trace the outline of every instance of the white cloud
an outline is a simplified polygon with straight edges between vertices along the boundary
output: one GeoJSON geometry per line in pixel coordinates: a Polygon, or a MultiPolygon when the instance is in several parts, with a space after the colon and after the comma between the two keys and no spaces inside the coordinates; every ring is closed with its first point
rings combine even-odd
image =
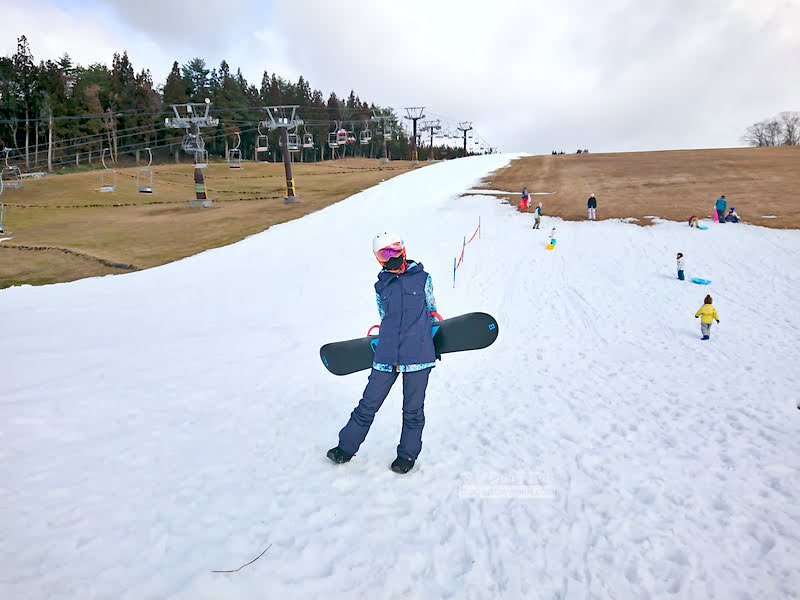
{"type": "MultiPolygon", "coordinates": [[[[301,74],[326,96],[334,90],[341,98],[354,89],[361,99],[391,106],[425,105],[431,113],[472,121],[484,139],[505,149],[537,152],[588,147],[593,151],[734,146],[748,125],[784,110],[799,110],[800,79],[795,76],[800,48],[800,2],[771,0],[656,0],[652,2],[567,0],[558,3],[516,0],[408,1],[404,2],[341,0],[334,2],[307,0],[266,2],[243,0],[234,4],[181,0],[166,4],[148,0],[132,3],[121,0],[97,0],[93,3],[68,3],[69,11],[51,2],[29,7],[8,3],[4,10],[12,32],[27,33],[36,58],[54,58],[66,51],[83,64],[95,61],[110,63],[112,52],[127,50],[136,69],[149,66],[157,83],[162,83],[175,59],[182,63],[198,55],[213,69],[224,58],[234,71],[240,67],[249,82],[259,86],[264,69],[295,82],[301,74]]],[[[13,41],[7,40],[3,52],[13,54],[13,41]]]]}

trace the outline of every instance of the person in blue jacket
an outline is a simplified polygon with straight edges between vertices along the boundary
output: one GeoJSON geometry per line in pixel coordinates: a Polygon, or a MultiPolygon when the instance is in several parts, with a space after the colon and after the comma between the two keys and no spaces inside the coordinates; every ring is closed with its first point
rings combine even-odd
{"type": "Polygon", "coordinates": [[[429,375],[435,364],[436,355],[432,338],[432,326],[436,309],[432,280],[422,264],[406,258],[406,251],[402,238],[384,231],[373,239],[373,253],[382,267],[375,285],[376,297],[381,323],[371,372],[361,400],[352,412],[349,421],[339,433],[339,445],[327,452],[327,457],[338,464],[348,462],[355,454],[366,437],[375,416],[399,375],[403,372],[403,423],[395,461],[390,465],[393,471],[403,474],[412,469],[422,448],[422,433],[425,422],[424,401],[429,375]]]}
{"type": "Polygon", "coordinates": [[[725,195],[721,195],[720,199],[716,199],[715,208],[717,212],[719,222],[724,224],[725,220],[725,211],[727,206],[727,202],[725,198],[725,195]]]}
{"type": "Polygon", "coordinates": [[[588,211],[588,219],[594,221],[596,217],[597,200],[593,192],[588,199],[587,203],[588,211]]]}

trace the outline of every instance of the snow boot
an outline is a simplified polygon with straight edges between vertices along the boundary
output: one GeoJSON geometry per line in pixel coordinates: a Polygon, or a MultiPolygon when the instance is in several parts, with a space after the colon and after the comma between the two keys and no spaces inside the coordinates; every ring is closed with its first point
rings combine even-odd
{"type": "Polygon", "coordinates": [[[407,458],[403,458],[398,456],[392,464],[391,467],[392,471],[402,474],[408,473],[413,467],[415,462],[413,459],[407,458]]]}
{"type": "Polygon", "coordinates": [[[704,336],[700,339],[705,340],[711,339],[710,338],[709,336],[704,336]]]}
{"type": "Polygon", "coordinates": [[[327,452],[327,457],[334,462],[339,464],[349,462],[354,455],[345,452],[338,446],[331,449],[327,452]]]}

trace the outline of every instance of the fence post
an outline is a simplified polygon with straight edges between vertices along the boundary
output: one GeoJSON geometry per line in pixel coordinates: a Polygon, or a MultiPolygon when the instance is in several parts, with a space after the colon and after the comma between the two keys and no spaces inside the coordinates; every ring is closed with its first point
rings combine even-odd
{"type": "Polygon", "coordinates": [[[456,272],[456,258],[454,258],[453,280],[453,288],[455,288],[456,272]]]}

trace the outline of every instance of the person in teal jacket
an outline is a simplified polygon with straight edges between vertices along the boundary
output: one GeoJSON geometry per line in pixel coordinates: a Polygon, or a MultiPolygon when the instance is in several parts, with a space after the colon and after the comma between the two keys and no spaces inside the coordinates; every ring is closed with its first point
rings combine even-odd
{"type": "Polygon", "coordinates": [[[717,200],[715,204],[715,208],[717,212],[718,218],[720,223],[725,223],[725,212],[727,205],[726,198],[725,200],[725,195],[721,195],[721,197],[717,200]]]}

